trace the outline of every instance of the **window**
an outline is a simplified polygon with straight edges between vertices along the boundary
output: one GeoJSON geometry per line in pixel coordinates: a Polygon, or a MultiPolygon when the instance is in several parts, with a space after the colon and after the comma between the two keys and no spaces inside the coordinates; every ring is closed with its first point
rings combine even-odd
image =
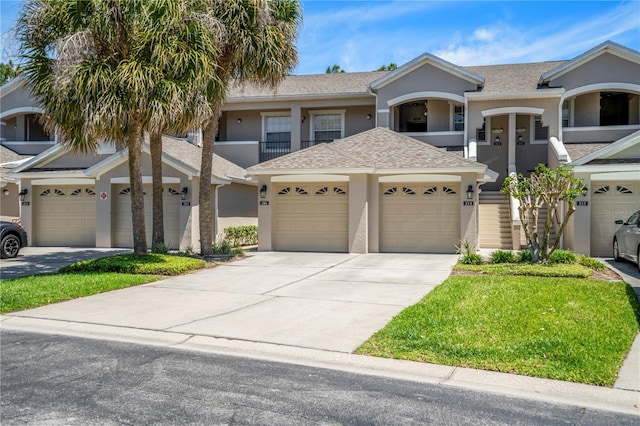
{"type": "Polygon", "coordinates": [[[562,127],[569,127],[569,118],[570,114],[569,109],[569,100],[564,100],[562,106],[562,127]]]}
{"type": "Polygon", "coordinates": [[[534,121],[534,126],[535,132],[534,136],[535,140],[544,140],[548,139],[548,126],[543,126],[542,120],[542,116],[535,116],[534,121]]]}
{"type": "Polygon", "coordinates": [[[629,96],[627,93],[607,92],[600,92],[600,126],[627,125],[629,124],[629,96]]]}
{"type": "Polygon", "coordinates": [[[318,142],[329,142],[343,137],[344,121],[344,111],[334,111],[336,112],[311,113],[311,134],[310,136],[311,140],[318,142]]]}
{"type": "Polygon", "coordinates": [[[476,140],[479,141],[486,141],[486,118],[485,121],[483,123],[481,128],[477,128],[476,131],[476,140]]]}
{"type": "Polygon", "coordinates": [[[463,131],[464,129],[464,106],[462,105],[453,105],[453,131],[463,131]]]}
{"type": "Polygon", "coordinates": [[[264,115],[264,139],[266,142],[266,149],[278,149],[284,143],[290,143],[291,137],[291,115],[264,115]]]}

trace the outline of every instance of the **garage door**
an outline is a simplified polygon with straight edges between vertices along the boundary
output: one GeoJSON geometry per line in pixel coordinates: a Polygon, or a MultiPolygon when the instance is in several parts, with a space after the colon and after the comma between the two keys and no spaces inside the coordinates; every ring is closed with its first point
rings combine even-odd
{"type": "MultiPolygon", "coordinates": [[[[636,181],[619,181],[615,182],[592,182],[591,205],[591,256],[612,256],[612,244],[614,232],[619,227],[614,222],[618,219],[626,219],[637,210],[640,209],[640,183],[636,181]]],[[[579,232],[578,228],[575,232],[579,232]]]]}
{"type": "Polygon", "coordinates": [[[460,238],[459,184],[455,183],[433,184],[404,184],[387,184],[381,185],[381,231],[380,250],[384,252],[433,252],[450,253],[455,252],[455,244],[460,238]]]}
{"type": "Polygon", "coordinates": [[[56,186],[44,187],[36,186],[35,191],[35,228],[34,243],[40,246],[56,246],[89,247],[95,246],[95,227],[96,199],[94,186],[56,186]]]}
{"type": "Polygon", "coordinates": [[[311,251],[348,252],[348,183],[332,183],[296,184],[276,185],[275,190],[274,223],[275,249],[282,251],[311,251]]]}
{"type": "MultiPolygon", "coordinates": [[[[117,185],[114,191],[117,195],[113,227],[114,231],[114,247],[133,247],[133,234],[131,208],[130,187],[127,185],[117,185]]],[[[180,239],[180,195],[178,186],[165,185],[163,189],[164,219],[165,244],[170,248],[175,249],[179,249],[180,239]]],[[[144,185],[145,221],[147,244],[151,249],[152,227],[152,189],[151,185],[144,185]]]]}

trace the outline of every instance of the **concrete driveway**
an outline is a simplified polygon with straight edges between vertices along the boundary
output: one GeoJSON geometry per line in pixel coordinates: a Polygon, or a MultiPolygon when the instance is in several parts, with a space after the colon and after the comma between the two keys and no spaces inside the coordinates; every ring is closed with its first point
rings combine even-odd
{"type": "Polygon", "coordinates": [[[141,286],[120,290],[7,315],[1,323],[8,326],[29,318],[77,323],[87,327],[113,326],[139,330],[153,330],[192,336],[207,336],[350,353],[404,308],[415,303],[449,276],[457,255],[413,254],[374,254],[360,255],[317,253],[284,253],[268,252],[254,254],[246,259],[195,273],[141,286]]]}
{"type": "Polygon", "coordinates": [[[78,261],[101,257],[115,254],[131,252],[131,249],[91,248],[51,247],[26,247],[21,249],[18,256],[12,259],[2,259],[0,262],[0,278],[4,279],[37,274],[52,273],[57,272],[60,267],[65,266],[78,261]]]}

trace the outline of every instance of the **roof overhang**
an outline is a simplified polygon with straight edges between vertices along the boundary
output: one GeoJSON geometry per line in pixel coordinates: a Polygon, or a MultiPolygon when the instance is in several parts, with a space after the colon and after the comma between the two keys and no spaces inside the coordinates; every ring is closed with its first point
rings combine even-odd
{"type": "Polygon", "coordinates": [[[520,92],[491,93],[475,92],[465,92],[464,97],[470,101],[502,100],[535,99],[556,98],[560,98],[565,92],[565,88],[553,88],[551,89],[541,89],[536,91],[520,92]]]}
{"type": "Polygon", "coordinates": [[[567,62],[543,74],[540,79],[541,84],[547,83],[553,79],[561,76],[573,70],[597,57],[606,53],[612,54],[635,63],[640,64],[640,52],[635,50],[611,41],[605,41],[605,42],[589,50],[567,62]]]}
{"type": "Polygon", "coordinates": [[[482,86],[485,80],[484,78],[463,68],[438,57],[428,53],[425,53],[412,60],[386,75],[370,83],[368,87],[372,90],[377,90],[408,74],[426,64],[428,64],[472,83],[478,86],[482,86]]]}
{"type": "Polygon", "coordinates": [[[6,83],[0,87],[0,98],[5,96],[22,87],[27,81],[21,76],[17,76],[6,83]]]}
{"type": "Polygon", "coordinates": [[[63,155],[67,152],[62,145],[56,144],[41,153],[18,166],[13,169],[12,173],[21,173],[24,171],[39,165],[43,165],[63,155]]]}
{"type": "Polygon", "coordinates": [[[374,96],[367,91],[363,92],[351,92],[319,94],[294,94],[280,95],[276,94],[270,95],[230,97],[226,98],[225,103],[230,104],[253,102],[293,101],[310,100],[326,100],[352,98],[371,98],[374,96]]]}
{"type": "Polygon", "coordinates": [[[601,173],[624,172],[630,172],[638,174],[640,177],[640,164],[621,163],[619,164],[598,164],[579,166],[573,166],[573,173],[601,173]]]}

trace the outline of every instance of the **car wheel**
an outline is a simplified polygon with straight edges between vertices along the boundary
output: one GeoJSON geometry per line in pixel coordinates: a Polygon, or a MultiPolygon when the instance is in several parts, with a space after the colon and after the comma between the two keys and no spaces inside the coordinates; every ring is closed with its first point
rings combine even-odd
{"type": "Polygon", "coordinates": [[[614,238],[613,243],[613,256],[615,261],[618,262],[622,261],[622,258],[620,257],[619,246],[617,239],[618,238],[614,238]]]}
{"type": "Polygon", "coordinates": [[[0,252],[0,256],[3,258],[15,258],[18,254],[20,247],[20,242],[18,238],[14,235],[7,235],[2,239],[1,243],[0,252]]]}

